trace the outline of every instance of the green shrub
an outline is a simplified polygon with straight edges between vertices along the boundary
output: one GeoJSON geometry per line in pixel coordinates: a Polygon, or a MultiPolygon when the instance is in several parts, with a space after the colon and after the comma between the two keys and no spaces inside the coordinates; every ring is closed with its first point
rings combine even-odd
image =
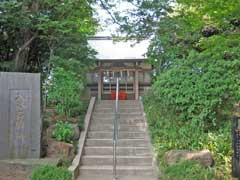
{"type": "Polygon", "coordinates": [[[71,180],[72,178],[72,176],[70,172],[66,169],[58,167],[47,165],[46,166],[42,166],[35,169],[32,174],[30,178],[30,180],[71,180]]]}
{"type": "Polygon", "coordinates": [[[215,176],[214,170],[207,168],[205,168],[199,165],[189,161],[184,161],[170,166],[165,169],[164,178],[164,180],[214,180],[216,179],[215,176]]]}
{"type": "Polygon", "coordinates": [[[58,140],[58,141],[71,142],[71,141],[73,137],[74,131],[70,124],[68,122],[58,121],[56,124],[56,126],[53,131],[52,136],[58,140]]]}
{"type": "Polygon", "coordinates": [[[78,116],[80,113],[82,104],[80,100],[80,92],[83,88],[83,84],[78,81],[76,73],[69,71],[67,71],[62,68],[57,67],[53,72],[53,76],[52,83],[49,89],[49,101],[55,103],[56,105],[56,109],[57,113],[61,115],[66,115],[64,116],[69,117],[78,116]]]}
{"type": "MultiPolygon", "coordinates": [[[[160,169],[160,171],[165,172],[166,168],[167,168],[163,158],[166,151],[174,149],[200,150],[205,149],[209,149],[213,155],[215,160],[215,165],[213,168],[209,168],[209,171],[216,171],[218,175],[221,174],[222,179],[227,180],[231,180],[231,152],[232,154],[231,145],[231,125],[230,121],[225,121],[224,124],[217,124],[217,128],[210,129],[209,127],[208,131],[198,127],[198,125],[191,123],[179,120],[179,117],[172,111],[166,111],[162,108],[162,104],[157,101],[154,95],[150,94],[144,97],[144,106],[147,117],[150,133],[155,151],[157,155],[160,169]]],[[[180,176],[180,178],[173,178],[173,180],[182,180],[180,176]]],[[[202,176],[197,174],[195,179],[202,176]]],[[[213,180],[210,178],[206,178],[203,180],[213,180]]]]}

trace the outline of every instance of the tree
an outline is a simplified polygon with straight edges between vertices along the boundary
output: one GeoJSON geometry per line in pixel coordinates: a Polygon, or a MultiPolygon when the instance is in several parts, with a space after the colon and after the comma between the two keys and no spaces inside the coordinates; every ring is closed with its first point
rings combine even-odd
{"type": "MultiPolygon", "coordinates": [[[[0,1],[0,11],[1,15],[0,22],[0,37],[2,40],[0,43],[0,59],[1,63],[0,68],[4,70],[19,71],[28,71],[30,72],[35,71],[40,72],[51,54],[69,37],[77,36],[80,39],[84,39],[85,43],[88,36],[93,34],[96,31],[97,23],[93,16],[93,9],[90,5],[95,1],[79,0],[64,0],[60,1],[52,0],[42,0],[44,1],[35,0],[31,1],[26,0],[22,1],[0,1]]],[[[86,42],[84,46],[88,46],[86,42]]]]}
{"type": "Polygon", "coordinates": [[[116,17],[121,23],[120,31],[126,33],[128,38],[134,38],[141,39],[150,37],[151,43],[148,53],[148,59],[149,63],[153,64],[158,73],[158,77],[153,86],[153,93],[161,106],[169,110],[173,110],[183,120],[195,123],[206,129],[222,124],[221,123],[227,114],[231,112],[232,104],[240,99],[239,92],[240,83],[239,79],[240,57],[238,51],[240,47],[240,32],[239,28],[240,12],[240,2],[237,0],[224,1],[226,0],[213,1],[209,0],[202,1],[182,0],[173,1],[167,0],[153,0],[149,1],[143,0],[139,1],[131,0],[127,1],[135,7],[128,14],[122,17],[120,11],[116,17]]]}

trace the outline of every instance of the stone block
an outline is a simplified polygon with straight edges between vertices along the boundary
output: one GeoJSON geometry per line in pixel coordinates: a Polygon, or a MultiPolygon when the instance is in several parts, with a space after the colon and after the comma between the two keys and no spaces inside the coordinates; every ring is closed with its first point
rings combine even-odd
{"type": "Polygon", "coordinates": [[[13,159],[40,158],[40,147],[42,120],[41,122],[40,113],[41,110],[40,105],[40,74],[26,73],[14,73],[0,72],[0,136],[0,159],[13,159]]]}
{"type": "Polygon", "coordinates": [[[205,167],[213,166],[214,164],[214,160],[210,151],[208,150],[197,151],[179,150],[171,150],[165,153],[165,163],[169,165],[175,164],[181,161],[185,160],[189,160],[197,163],[205,167]]]}
{"type": "Polygon", "coordinates": [[[74,140],[78,140],[80,136],[80,130],[78,124],[71,124],[71,126],[73,129],[74,135],[73,133],[73,138],[74,140]]]}
{"type": "Polygon", "coordinates": [[[55,141],[51,141],[48,146],[47,153],[47,157],[57,157],[68,158],[66,159],[70,158],[70,159],[74,157],[74,149],[73,145],[68,143],[55,141]]]}

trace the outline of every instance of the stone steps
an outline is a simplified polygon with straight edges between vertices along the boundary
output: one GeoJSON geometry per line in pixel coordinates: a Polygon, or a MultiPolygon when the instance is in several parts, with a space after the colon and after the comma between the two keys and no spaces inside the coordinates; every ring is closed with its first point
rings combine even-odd
{"type": "MultiPolygon", "coordinates": [[[[133,132],[131,131],[140,132],[145,132],[146,130],[145,124],[141,124],[137,126],[138,125],[121,125],[121,124],[118,126],[118,130],[121,131],[128,131],[133,132]]],[[[113,131],[114,128],[112,124],[94,124],[90,126],[89,130],[92,131],[113,131]]]]}
{"type": "MultiPolygon", "coordinates": [[[[129,107],[131,108],[120,108],[118,111],[118,112],[123,113],[134,113],[141,112],[141,109],[139,108],[135,108],[129,107]]],[[[111,113],[115,112],[115,107],[110,108],[106,108],[98,107],[95,109],[95,113],[111,113]]]]}
{"type": "MultiPolygon", "coordinates": [[[[129,106],[129,104],[121,105],[121,104],[118,106],[120,110],[123,109],[137,109],[141,111],[141,106],[137,105],[134,106],[130,104],[129,106]]],[[[97,104],[95,107],[95,110],[102,109],[110,109],[115,110],[115,103],[113,104],[111,104],[107,106],[108,105],[101,105],[97,104]]]]}
{"type": "MultiPolygon", "coordinates": [[[[117,166],[117,176],[120,176],[125,175],[123,176],[130,175],[136,175],[140,176],[141,175],[148,176],[153,175],[153,170],[152,166],[117,166]]],[[[80,174],[83,175],[94,175],[92,174],[99,175],[112,175],[113,173],[113,167],[111,166],[81,166],[80,169],[80,174]]],[[[146,180],[148,180],[147,178],[146,180]]]]}
{"type": "MultiPolygon", "coordinates": [[[[147,140],[143,139],[119,139],[117,143],[117,146],[120,147],[147,147],[149,146],[149,142],[147,140]]],[[[87,139],[86,144],[86,146],[100,146],[98,147],[111,146],[112,148],[113,144],[113,140],[111,139],[87,139]]]]}
{"type": "MultiPolygon", "coordinates": [[[[137,174],[133,175],[127,175],[123,174],[119,176],[117,174],[117,180],[156,180],[156,178],[152,175],[140,175],[142,174],[138,175],[137,174]]],[[[101,174],[101,177],[98,176],[100,175],[81,175],[79,176],[78,180],[113,180],[113,175],[111,174],[101,174]]]]}
{"type": "MultiPolygon", "coordinates": [[[[140,127],[144,126],[145,128],[146,124],[144,121],[138,120],[127,121],[121,120],[123,121],[117,121],[118,125],[123,126],[142,126],[140,127]]],[[[95,120],[92,122],[90,123],[96,126],[99,125],[113,125],[113,120],[108,120],[110,121],[104,120],[95,120]]]]}
{"type": "MultiPolygon", "coordinates": [[[[145,132],[138,132],[130,131],[132,132],[126,131],[122,131],[118,132],[118,139],[144,139],[146,136],[145,132]]],[[[97,138],[105,139],[109,139],[113,137],[113,132],[111,131],[89,131],[88,134],[88,138],[96,139],[97,138]]]]}
{"type": "MultiPolygon", "coordinates": [[[[120,166],[151,166],[152,164],[152,157],[150,156],[117,156],[117,165],[120,166]]],[[[84,165],[93,165],[91,166],[97,165],[102,166],[106,165],[109,166],[113,164],[113,156],[111,155],[92,156],[86,156],[86,155],[82,157],[81,162],[84,165]]]]}
{"type": "MultiPolygon", "coordinates": [[[[117,101],[120,103],[117,105],[122,106],[126,107],[127,106],[138,107],[140,106],[139,101],[117,101]]],[[[99,106],[115,106],[115,101],[110,101],[106,103],[106,101],[100,101],[102,102],[97,102],[96,105],[99,106]]]]}
{"type": "MultiPolygon", "coordinates": [[[[118,113],[118,117],[123,119],[124,118],[131,118],[138,117],[142,117],[142,113],[138,112],[134,112],[130,113],[118,113]]],[[[113,118],[115,117],[115,113],[101,113],[103,112],[99,113],[95,112],[93,114],[93,118],[113,118]]]]}
{"type": "MultiPolygon", "coordinates": [[[[139,101],[137,100],[129,100],[127,101],[119,101],[119,106],[122,107],[120,106],[127,107],[140,107],[139,101]]],[[[113,107],[115,105],[115,101],[109,100],[102,100],[98,102],[97,101],[96,106],[107,107],[113,107]]]]}
{"type": "MultiPolygon", "coordinates": [[[[143,147],[118,147],[117,150],[117,156],[151,156],[151,154],[149,150],[149,148],[143,147]]],[[[100,155],[104,156],[113,154],[113,148],[111,147],[103,147],[95,146],[97,147],[91,146],[93,147],[85,147],[84,151],[84,155],[89,156],[93,156],[95,155],[100,156],[100,155]]]]}
{"type": "MultiPolygon", "coordinates": [[[[122,117],[118,118],[118,122],[123,123],[129,123],[129,122],[133,123],[144,122],[142,115],[141,116],[127,117],[123,118],[125,117],[122,117]]],[[[92,117],[91,124],[95,124],[96,122],[107,123],[113,123],[113,121],[114,117],[104,117],[106,118],[98,117],[92,117]]]]}
{"type": "MultiPolygon", "coordinates": [[[[118,116],[118,128],[117,153],[117,175],[121,178],[125,176],[138,177],[146,176],[147,180],[147,176],[152,178],[148,180],[154,180],[153,176],[154,172],[153,167],[153,159],[150,147],[150,142],[147,135],[146,128],[146,123],[143,116],[143,112],[141,110],[139,101],[120,101],[119,108],[120,108],[118,116]]],[[[98,102],[95,107],[88,131],[82,158],[81,159],[80,174],[88,177],[96,175],[107,176],[113,174],[113,121],[115,117],[114,110],[115,112],[115,102],[106,100],[98,102]]]]}

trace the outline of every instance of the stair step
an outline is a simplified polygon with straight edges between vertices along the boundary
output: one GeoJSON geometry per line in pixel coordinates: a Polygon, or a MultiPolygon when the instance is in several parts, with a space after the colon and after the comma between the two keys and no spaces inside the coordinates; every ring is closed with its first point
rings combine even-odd
{"type": "MultiPolygon", "coordinates": [[[[118,138],[121,139],[144,139],[146,136],[147,135],[143,132],[131,132],[125,131],[127,132],[121,131],[118,134],[118,138]]],[[[89,131],[88,134],[88,138],[96,138],[105,139],[109,139],[113,137],[113,132],[111,131],[107,132],[109,131],[89,131]]]]}
{"type": "MultiPolygon", "coordinates": [[[[117,156],[117,164],[121,166],[151,166],[152,164],[152,157],[150,156],[117,156]]],[[[111,155],[108,155],[104,156],[83,156],[81,160],[82,165],[112,165],[113,163],[113,156],[111,155]]]]}
{"type": "MultiPolygon", "coordinates": [[[[139,100],[119,100],[118,102],[121,104],[128,103],[139,103],[139,100]]],[[[97,101],[97,103],[105,103],[110,104],[111,103],[115,103],[115,100],[99,100],[101,101],[97,101]]]]}
{"type": "MultiPolygon", "coordinates": [[[[139,105],[135,105],[127,104],[125,105],[119,104],[118,107],[119,110],[130,109],[135,109],[141,111],[141,106],[139,105]]],[[[97,105],[95,106],[95,110],[100,109],[110,109],[114,110],[115,113],[115,104],[103,104],[101,105],[97,105]]]]}
{"type": "MultiPolygon", "coordinates": [[[[122,147],[148,147],[149,145],[149,141],[144,139],[119,139],[117,142],[117,146],[122,147]]],[[[108,146],[112,146],[113,144],[113,140],[111,139],[90,139],[88,138],[86,142],[86,146],[101,146],[99,147],[108,146]]]]}
{"type": "MultiPolygon", "coordinates": [[[[146,130],[146,125],[144,124],[140,124],[138,125],[119,125],[118,128],[119,131],[134,131],[145,132],[146,130]]],[[[89,129],[91,131],[112,131],[113,129],[113,125],[111,124],[92,124],[89,129]]]]}
{"type": "MultiPolygon", "coordinates": [[[[110,110],[115,110],[115,104],[110,104],[109,107],[104,106],[106,107],[97,104],[95,107],[95,110],[107,110],[112,109],[110,110]]],[[[118,106],[118,109],[122,110],[131,109],[136,110],[140,110],[141,112],[141,108],[140,105],[134,106],[130,106],[125,105],[121,106],[118,106]]]]}
{"type": "MultiPolygon", "coordinates": [[[[119,180],[155,180],[157,179],[153,176],[155,175],[129,175],[121,174],[120,176],[118,173],[116,179],[119,180]]],[[[80,174],[79,178],[76,180],[99,180],[100,178],[99,179],[99,174],[97,175],[98,174],[93,175],[89,174],[85,175],[80,174]]],[[[111,174],[101,174],[101,180],[113,180],[113,175],[111,174]]]]}
{"type": "MultiPolygon", "coordinates": [[[[141,109],[139,108],[120,108],[118,111],[118,112],[123,113],[141,113],[141,109]]],[[[112,108],[107,108],[97,107],[99,108],[95,108],[94,112],[97,113],[113,113],[115,112],[115,108],[114,107],[112,108]]]]}
{"type": "MultiPolygon", "coordinates": [[[[121,117],[121,115],[118,119],[117,118],[118,122],[123,123],[130,123],[128,122],[132,123],[145,122],[143,117],[141,114],[141,116],[125,117],[121,117]]],[[[99,117],[93,116],[91,121],[92,123],[93,124],[97,122],[108,123],[112,123],[114,118],[113,116],[107,117],[99,117]]]]}
{"type": "MultiPolygon", "coordinates": [[[[142,126],[140,127],[146,126],[146,123],[143,121],[137,121],[139,122],[135,121],[124,121],[126,122],[122,121],[117,121],[117,123],[121,126],[142,126]]],[[[109,121],[111,120],[107,121],[103,121],[93,120],[95,121],[91,121],[91,125],[97,126],[101,125],[105,125],[103,126],[107,125],[111,126],[113,124],[113,120],[109,121]]]]}
{"type": "MultiPolygon", "coordinates": [[[[132,112],[134,113],[118,113],[118,117],[122,119],[125,118],[141,117],[142,115],[141,111],[140,113],[138,112],[139,113],[132,112]]],[[[95,112],[93,114],[93,118],[113,118],[115,117],[115,113],[101,113],[103,112],[99,113],[95,112]]]]}
{"type": "MultiPolygon", "coordinates": [[[[117,121],[119,124],[124,125],[137,125],[146,124],[146,122],[143,117],[138,117],[140,118],[118,118],[117,121]]],[[[110,117],[106,118],[93,118],[91,121],[91,125],[102,124],[100,125],[105,124],[113,124],[113,120],[115,120],[115,118],[111,117],[113,118],[109,118],[110,117]]]]}
{"type": "MultiPolygon", "coordinates": [[[[123,108],[129,107],[132,108],[141,108],[140,104],[139,103],[131,102],[127,101],[129,102],[123,102],[119,101],[118,107],[123,108]]],[[[96,106],[94,107],[99,107],[110,108],[115,107],[116,103],[115,100],[114,102],[108,103],[96,103],[96,106]]]]}
{"type": "MultiPolygon", "coordinates": [[[[120,156],[150,156],[151,154],[150,149],[145,147],[118,147],[117,150],[117,155],[120,156]]],[[[92,146],[94,147],[85,147],[84,150],[84,155],[109,155],[113,154],[113,148],[111,147],[96,147],[92,146]]]]}
{"type": "MultiPolygon", "coordinates": [[[[121,101],[122,100],[118,101],[119,105],[125,105],[130,106],[131,105],[135,105],[139,106],[139,101],[137,100],[129,100],[121,101]]],[[[115,105],[116,101],[114,100],[102,100],[96,103],[98,105],[115,105]]]]}
{"type": "MultiPolygon", "coordinates": [[[[117,166],[117,174],[118,176],[125,175],[123,176],[132,175],[139,175],[150,176],[154,174],[153,167],[151,166],[117,166]]],[[[113,171],[113,167],[111,166],[81,166],[80,169],[80,174],[83,175],[104,175],[112,175],[113,171]]],[[[148,180],[147,178],[146,180],[148,180]]]]}

